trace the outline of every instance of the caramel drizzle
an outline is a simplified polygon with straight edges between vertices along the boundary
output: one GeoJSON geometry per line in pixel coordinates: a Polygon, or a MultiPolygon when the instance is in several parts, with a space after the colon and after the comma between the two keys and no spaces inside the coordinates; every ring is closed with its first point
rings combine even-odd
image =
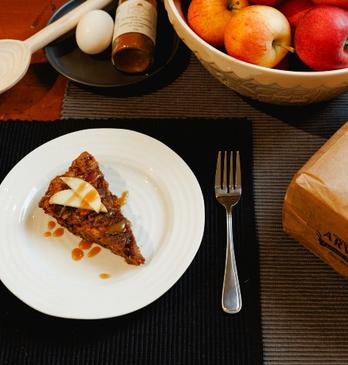
{"type": "Polygon", "coordinates": [[[65,204],[68,205],[72,202],[74,198],[77,198],[81,200],[80,208],[84,209],[90,209],[90,207],[89,203],[94,200],[97,196],[97,194],[98,194],[96,190],[89,191],[85,196],[81,196],[81,193],[85,188],[87,184],[86,182],[81,182],[79,186],[75,191],[71,189],[72,193],[72,196],[67,200],[65,204]]]}
{"type": "Polygon", "coordinates": [[[99,277],[102,279],[106,279],[110,278],[110,275],[106,273],[103,273],[99,274],[99,277]]]}
{"type": "Polygon", "coordinates": [[[126,191],[124,192],[122,192],[121,196],[117,198],[117,203],[121,206],[125,205],[127,201],[128,197],[128,192],[126,191]]]}
{"type": "Polygon", "coordinates": [[[87,255],[90,259],[91,258],[95,256],[101,252],[101,248],[98,246],[93,247],[88,253],[87,255]]]}
{"type": "Polygon", "coordinates": [[[78,261],[82,259],[84,255],[84,252],[79,248],[74,248],[71,253],[71,254],[73,260],[78,261]]]}
{"type": "Polygon", "coordinates": [[[78,247],[83,250],[86,250],[91,248],[92,244],[93,243],[83,240],[82,239],[79,243],[78,247]]]}
{"type": "Polygon", "coordinates": [[[64,233],[64,228],[60,227],[58,228],[53,232],[53,236],[57,237],[61,237],[64,233]]]}

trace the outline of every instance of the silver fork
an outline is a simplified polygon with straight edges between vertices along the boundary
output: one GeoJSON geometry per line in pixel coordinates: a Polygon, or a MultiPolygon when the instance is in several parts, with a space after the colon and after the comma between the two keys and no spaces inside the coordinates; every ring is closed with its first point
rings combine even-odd
{"type": "Polygon", "coordinates": [[[226,211],[227,237],[225,268],[222,295],[222,307],[225,312],[230,313],[236,313],[240,311],[242,306],[242,301],[236,263],[234,251],[232,216],[232,209],[239,201],[242,193],[241,182],[240,156],[238,151],[229,153],[229,160],[227,151],[224,152],[223,167],[221,167],[222,163],[221,158],[222,153],[219,150],[217,161],[215,179],[215,194],[217,201],[225,207],[226,211]],[[235,165],[233,162],[235,154],[235,165]]]}

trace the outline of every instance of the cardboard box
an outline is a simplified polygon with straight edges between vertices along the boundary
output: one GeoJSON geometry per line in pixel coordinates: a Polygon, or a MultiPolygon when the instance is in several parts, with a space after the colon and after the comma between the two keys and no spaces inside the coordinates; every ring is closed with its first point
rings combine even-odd
{"type": "Polygon", "coordinates": [[[294,176],[285,195],[283,209],[283,229],[342,275],[348,278],[348,123],[346,123],[322,146],[294,176]]]}

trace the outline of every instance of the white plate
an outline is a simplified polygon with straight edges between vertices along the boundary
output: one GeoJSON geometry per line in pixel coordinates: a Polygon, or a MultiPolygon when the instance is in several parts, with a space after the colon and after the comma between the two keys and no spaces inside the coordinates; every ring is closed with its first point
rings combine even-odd
{"type": "Polygon", "coordinates": [[[167,146],[153,138],[133,131],[120,129],[91,129],[71,133],[55,139],[37,148],[21,160],[6,177],[0,187],[0,277],[5,286],[22,301],[41,312],[60,317],[82,319],[97,319],[118,316],[140,309],[160,297],[180,278],[192,261],[200,245],[204,229],[204,202],[200,187],[193,173],[182,159],[167,146]],[[110,190],[118,195],[125,191],[129,192],[128,202],[123,209],[124,215],[132,221],[134,233],[146,261],[144,265],[138,267],[126,264],[123,259],[105,250],[93,258],[84,258],[80,261],[72,261],[71,252],[81,239],[67,232],[60,238],[44,237],[50,217],[37,206],[52,177],[64,173],[72,161],[83,151],[87,151],[95,156],[110,185],[110,190]],[[112,277],[103,280],[99,277],[99,273],[108,273],[112,277]]]}

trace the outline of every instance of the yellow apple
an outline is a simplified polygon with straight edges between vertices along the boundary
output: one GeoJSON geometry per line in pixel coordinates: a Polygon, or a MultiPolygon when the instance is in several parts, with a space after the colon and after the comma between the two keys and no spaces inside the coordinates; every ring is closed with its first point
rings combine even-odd
{"type": "Polygon", "coordinates": [[[195,33],[208,43],[214,46],[219,47],[223,46],[224,42],[224,36],[225,28],[232,15],[240,9],[249,5],[248,0],[192,0],[188,9],[187,19],[189,25],[195,33]]]}
{"type": "Polygon", "coordinates": [[[272,7],[263,5],[252,5],[242,9],[235,14],[231,18],[225,30],[225,36],[224,41],[226,50],[229,55],[244,61],[254,64],[270,68],[276,66],[286,55],[291,48],[291,30],[290,25],[286,17],[278,10],[272,7]]]}

